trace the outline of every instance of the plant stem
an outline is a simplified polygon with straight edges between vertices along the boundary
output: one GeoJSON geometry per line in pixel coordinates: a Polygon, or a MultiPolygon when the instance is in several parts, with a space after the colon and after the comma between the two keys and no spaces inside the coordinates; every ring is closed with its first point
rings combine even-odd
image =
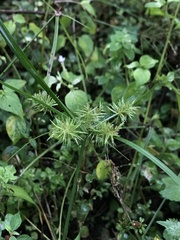
{"type": "Polygon", "coordinates": [[[166,200],[167,199],[163,199],[161,203],[153,216],[146,229],[143,235],[143,237],[145,237],[151,226],[157,216],[158,212],[160,211],[166,200]]]}
{"type": "Polygon", "coordinates": [[[165,56],[170,40],[174,25],[174,23],[180,8],[180,0],[177,6],[176,10],[171,23],[170,26],[166,40],[162,54],[160,60],[156,74],[154,78],[154,80],[156,80],[160,73],[164,64],[163,65],[165,57],[165,56]]]}
{"type": "Polygon", "coordinates": [[[79,157],[77,164],[76,171],[73,183],[72,191],[71,192],[71,196],[70,198],[68,210],[65,223],[63,235],[62,240],[67,240],[67,237],[69,225],[71,214],[73,204],[74,200],[77,187],[77,184],[80,171],[81,164],[83,161],[84,155],[85,143],[86,145],[86,141],[85,139],[82,143],[80,150],[79,157]]]}
{"type": "Polygon", "coordinates": [[[54,36],[52,48],[49,62],[48,66],[47,77],[47,83],[50,77],[53,64],[56,50],[58,38],[59,24],[59,16],[56,16],[55,19],[55,25],[54,36]]]}
{"type": "MultiPolygon", "coordinates": [[[[176,9],[175,13],[171,22],[170,26],[166,40],[161,57],[159,63],[158,68],[157,70],[154,78],[153,81],[156,81],[161,72],[162,68],[164,64],[165,55],[167,51],[167,50],[170,40],[174,25],[174,23],[180,8],[180,0],[179,2],[176,9]]],[[[148,117],[149,113],[152,100],[153,96],[153,92],[152,92],[148,102],[148,107],[146,111],[145,119],[144,120],[144,124],[146,124],[148,117]]],[[[143,134],[143,130],[142,129],[141,135],[143,134]]]]}
{"type": "Polygon", "coordinates": [[[65,199],[67,195],[68,190],[70,186],[72,180],[76,171],[76,169],[74,169],[73,173],[72,173],[69,181],[66,188],[63,198],[62,202],[61,207],[59,218],[59,226],[58,228],[59,236],[58,240],[61,240],[62,224],[62,219],[63,209],[65,201],[65,199]]]}

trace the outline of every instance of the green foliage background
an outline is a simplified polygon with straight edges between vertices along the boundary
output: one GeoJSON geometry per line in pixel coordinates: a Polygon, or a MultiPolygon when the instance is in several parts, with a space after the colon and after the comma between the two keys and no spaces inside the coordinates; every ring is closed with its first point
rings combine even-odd
{"type": "Polygon", "coordinates": [[[179,239],[180,189],[179,167],[180,163],[180,93],[179,89],[180,67],[180,22],[179,14],[180,2],[176,0],[136,1],[110,0],[92,1],[88,0],[76,1],[18,1],[14,0],[1,2],[0,37],[0,165],[0,181],[1,239],[5,239],[5,229],[12,239],[51,239],[55,240],[76,239],[154,239],[179,239]],[[112,173],[106,163],[106,159],[111,159],[119,169],[122,176],[116,186],[121,186],[122,200],[131,209],[130,220],[113,194],[110,179],[112,173]]]}

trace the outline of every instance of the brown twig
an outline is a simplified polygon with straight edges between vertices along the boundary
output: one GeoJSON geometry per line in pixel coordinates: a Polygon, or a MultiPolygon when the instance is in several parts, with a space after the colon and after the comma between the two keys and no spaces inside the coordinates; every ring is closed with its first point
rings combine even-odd
{"type": "MultiPolygon", "coordinates": [[[[9,14],[34,14],[45,15],[45,11],[37,11],[23,10],[12,10],[4,9],[0,9],[0,13],[9,14]]],[[[53,13],[48,13],[51,15],[53,15],[53,13]]]]}

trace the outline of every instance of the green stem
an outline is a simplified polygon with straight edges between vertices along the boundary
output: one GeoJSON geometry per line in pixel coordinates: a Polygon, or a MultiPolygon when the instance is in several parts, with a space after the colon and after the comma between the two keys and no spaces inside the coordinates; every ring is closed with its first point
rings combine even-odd
{"type": "Polygon", "coordinates": [[[67,237],[69,225],[71,214],[72,209],[75,196],[77,188],[77,184],[80,171],[81,163],[83,162],[84,154],[83,155],[84,151],[86,142],[86,140],[82,143],[79,155],[79,158],[77,164],[76,171],[73,183],[73,185],[71,193],[71,197],[70,197],[68,210],[65,223],[63,235],[62,240],[67,240],[67,237]]]}
{"type": "Polygon", "coordinates": [[[27,145],[31,144],[31,141],[34,140],[38,139],[39,138],[48,134],[49,133],[44,133],[34,138],[30,138],[29,141],[20,148],[13,154],[10,156],[6,162],[8,162],[16,156],[14,155],[16,155],[22,151],[23,149],[27,147],[27,145]]]}
{"type": "MultiPolygon", "coordinates": [[[[45,42],[45,37],[46,29],[44,28],[42,32],[42,41],[41,50],[41,54],[40,61],[42,70],[43,68],[43,59],[45,47],[44,48],[45,42]]],[[[51,2],[51,0],[48,0],[48,3],[46,5],[46,10],[45,15],[43,21],[46,22],[47,20],[48,15],[49,13],[51,2]]],[[[45,5],[45,2],[44,3],[45,5]]]]}
{"type": "Polygon", "coordinates": [[[56,50],[57,46],[58,37],[59,25],[59,16],[56,16],[55,19],[55,25],[54,36],[52,48],[50,57],[48,69],[47,74],[47,83],[49,78],[50,77],[53,64],[56,50]]]}
{"type": "Polygon", "coordinates": [[[159,212],[164,204],[166,200],[167,199],[163,199],[161,203],[153,216],[151,220],[146,228],[146,229],[142,237],[146,238],[145,237],[150,228],[152,224],[156,218],[159,212]]]}
{"type": "MultiPolygon", "coordinates": [[[[177,6],[175,13],[171,22],[170,26],[166,40],[161,57],[159,63],[158,68],[157,70],[153,81],[155,81],[158,77],[159,76],[161,71],[164,64],[165,55],[167,51],[167,50],[170,40],[174,25],[175,21],[176,18],[180,8],[180,1],[179,4],[177,6]]],[[[153,93],[151,88],[151,93],[150,97],[148,101],[148,105],[145,116],[144,123],[145,125],[146,123],[147,122],[150,109],[151,104],[153,97],[153,93]]],[[[143,133],[143,129],[141,132],[141,137],[143,133]]]]}
{"type": "MultiPolygon", "coordinates": [[[[20,79],[21,79],[21,77],[15,65],[13,63],[12,67],[14,71],[14,73],[15,73],[17,78],[20,79]]],[[[12,59],[11,61],[11,58],[5,48],[2,49],[5,54],[6,57],[11,64],[12,59]]]]}
{"type": "Polygon", "coordinates": [[[59,233],[59,237],[58,240],[61,240],[62,226],[62,219],[63,209],[65,201],[67,194],[68,191],[73,178],[76,171],[76,170],[75,168],[68,183],[65,191],[61,205],[61,207],[59,219],[59,225],[58,229],[59,233]]]}
{"type": "Polygon", "coordinates": [[[36,157],[26,168],[22,171],[17,180],[23,176],[21,175],[25,175],[23,174],[28,170],[40,159],[46,154],[51,151],[57,146],[61,143],[59,141],[57,142],[56,143],[52,145],[47,149],[36,157]]]}
{"type": "Polygon", "coordinates": [[[154,78],[154,80],[156,80],[160,73],[164,64],[165,55],[167,51],[167,50],[170,40],[174,25],[175,21],[176,18],[180,8],[180,0],[179,2],[176,9],[175,13],[171,22],[170,26],[166,40],[162,54],[160,60],[156,74],[154,78]]]}
{"type": "MultiPolygon", "coordinates": [[[[89,79],[88,78],[85,65],[84,61],[81,55],[78,50],[76,45],[74,43],[72,39],[66,29],[62,22],[61,21],[61,25],[67,37],[74,48],[76,53],[79,57],[81,61],[84,71],[85,75],[85,79],[89,79]]],[[[84,78],[82,82],[84,90],[87,94],[87,92],[86,85],[84,80],[84,78]]]]}

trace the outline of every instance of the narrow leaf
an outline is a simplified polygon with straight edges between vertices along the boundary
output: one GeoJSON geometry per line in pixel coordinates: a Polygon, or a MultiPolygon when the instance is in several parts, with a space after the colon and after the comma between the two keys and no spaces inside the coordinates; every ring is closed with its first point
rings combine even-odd
{"type": "Polygon", "coordinates": [[[168,175],[169,175],[172,180],[179,185],[180,185],[180,177],[179,177],[169,168],[162,162],[154,156],[147,151],[136,144],[126,139],[120,137],[116,137],[116,139],[126,144],[134,149],[145,156],[153,162],[160,168],[168,175]]]}
{"type": "Polygon", "coordinates": [[[10,184],[5,184],[5,185],[8,189],[12,190],[14,196],[17,197],[21,198],[27,201],[28,202],[32,203],[32,204],[36,205],[36,204],[26,191],[22,188],[21,187],[10,184]]]}

